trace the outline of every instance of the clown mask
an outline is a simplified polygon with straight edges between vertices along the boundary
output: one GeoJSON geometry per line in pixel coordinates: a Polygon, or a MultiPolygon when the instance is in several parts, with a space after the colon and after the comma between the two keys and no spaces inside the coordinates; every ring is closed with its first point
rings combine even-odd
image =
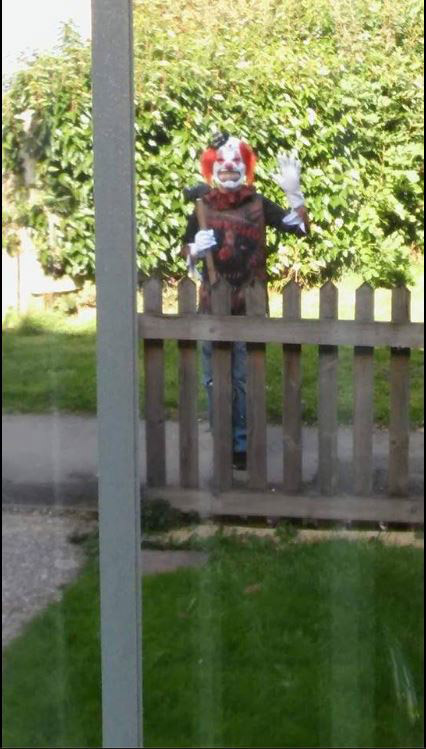
{"type": "Polygon", "coordinates": [[[240,150],[240,142],[237,138],[231,137],[217,152],[217,158],[213,165],[213,180],[216,186],[231,190],[238,189],[244,183],[246,175],[246,168],[240,150]]]}
{"type": "Polygon", "coordinates": [[[253,180],[255,156],[250,146],[235,137],[228,137],[225,143],[216,149],[211,148],[203,153],[201,160],[202,173],[209,183],[213,183],[216,187],[225,191],[238,189],[247,181],[249,185],[253,180]]]}

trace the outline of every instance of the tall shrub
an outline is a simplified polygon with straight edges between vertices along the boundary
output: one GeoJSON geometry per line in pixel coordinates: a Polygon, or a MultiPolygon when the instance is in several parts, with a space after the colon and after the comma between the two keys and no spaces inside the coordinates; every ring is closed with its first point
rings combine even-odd
{"type": "MultiPolygon", "coordinates": [[[[294,277],[307,284],[338,278],[346,268],[358,271],[373,285],[390,285],[409,281],[412,256],[423,249],[422,210],[423,155],[422,6],[419,0],[248,0],[191,0],[155,0],[135,4],[135,47],[136,173],[138,266],[145,274],[157,270],[176,278],[186,271],[178,253],[189,207],[183,204],[182,188],[199,180],[198,156],[213,130],[224,128],[247,139],[258,151],[257,189],[285,206],[285,197],[270,178],[278,151],[297,148],[303,165],[303,188],[312,218],[312,236],[307,240],[270,237],[269,270],[274,279],[294,277]]],[[[45,268],[52,274],[86,278],[94,275],[90,52],[67,27],[59,57],[42,55],[14,78],[4,100],[4,168],[19,182],[23,151],[29,151],[37,161],[36,188],[27,214],[45,268]],[[33,112],[30,132],[25,134],[21,115],[29,109],[33,112]]]]}

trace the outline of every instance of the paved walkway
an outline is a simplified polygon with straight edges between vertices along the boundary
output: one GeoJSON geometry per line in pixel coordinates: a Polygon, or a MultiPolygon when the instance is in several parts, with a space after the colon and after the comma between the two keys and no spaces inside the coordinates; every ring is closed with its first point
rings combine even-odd
{"type": "MultiPolygon", "coordinates": [[[[85,557],[82,545],[74,541],[97,528],[97,522],[94,515],[81,510],[57,510],[50,508],[30,509],[22,505],[3,509],[2,515],[2,648],[7,645],[22,632],[26,624],[51,603],[60,600],[63,588],[74,580],[84,564],[85,557]]],[[[178,568],[202,564],[208,559],[205,553],[190,551],[174,551],[142,550],[141,555],[141,566],[144,575],[174,571],[178,568]]]]}
{"type": "Polygon", "coordinates": [[[63,586],[71,582],[79,572],[84,561],[84,554],[81,546],[70,541],[71,536],[82,531],[82,526],[89,530],[90,519],[67,515],[54,515],[49,511],[29,511],[24,508],[24,512],[2,511],[2,646],[6,645],[21,632],[25,624],[50,603],[59,600],[63,586]]]}
{"type": "MultiPolygon", "coordinates": [[[[3,503],[47,504],[54,506],[95,506],[97,501],[97,426],[95,417],[51,413],[51,414],[3,415],[3,503]]],[[[411,496],[422,496],[424,489],[424,434],[421,430],[411,433],[410,446],[410,481],[409,492],[411,496]]],[[[389,437],[387,430],[374,430],[374,493],[386,493],[389,437]]],[[[305,427],[303,431],[303,479],[307,489],[315,484],[318,464],[318,429],[305,427]]],[[[340,466],[340,491],[351,494],[352,430],[347,427],[339,429],[338,446],[340,466]]],[[[268,443],[268,475],[270,483],[280,485],[282,469],[282,429],[278,426],[269,426],[267,435],[268,443]]],[[[200,467],[200,488],[208,488],[212,475],[212,438],[206,422],[199,423],[200,467]]],[[[179,473],[178,438],[178,425],[170,421],[166,424],[167,482],[177,486],[179,473]]],[[[140,428],[141,464],[141,475],[145,477],[145,430],[142,422],[140,428]]],[[[244,479],[244,473],[238,472],[238,480],[244,479]]]]}

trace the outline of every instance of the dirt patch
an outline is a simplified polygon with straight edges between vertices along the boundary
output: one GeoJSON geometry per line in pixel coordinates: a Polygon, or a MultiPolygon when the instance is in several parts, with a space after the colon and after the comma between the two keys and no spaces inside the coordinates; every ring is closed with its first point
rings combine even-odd
{"type": "Polygon", "coordinates": [[[207,553],[194,551],[175,551],[169,550],[165,551],[157,550],[143,550],[141,561],[143,574],[146,575],[171,572],[183,567],[192,567],[199,566],[207,562],[208,557],[207,553]]]}
{"type": "MultiPolygon", "coordinates": [[[[311,543],[340,538],[350,541],[367,541],[376,540],[387,545],[412,546],[419,548],[424,548],[424,539],[418,537],[414,531],[360,530],[352,530],[348,529],[334,530],[299,529],[295,531],[292,542],[311,543]]],[[[220,526],[213,523],[209,523],[190,528],[185,528],[171,531],[154,537],[157,542],[170,543],[187,543],[191,538],[200,539],[212,538],[219,530],[226,536],[254,536],[258,538],[268,538],[276,542],[279,537],[276,528],[250,528],[243,526],[220,526]]]]}

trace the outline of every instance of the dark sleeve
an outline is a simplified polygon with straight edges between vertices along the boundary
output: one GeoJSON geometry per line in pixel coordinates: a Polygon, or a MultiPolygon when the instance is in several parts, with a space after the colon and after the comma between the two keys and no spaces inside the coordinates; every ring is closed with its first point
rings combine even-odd
{"type": "Polygon", "coordinates": [[[282,222],[284,217],[288,215],[291,211],[291,209],[285,209],[263,196],[262,195],[265,223],[266,225],[274,228],[283,233],[292,233],[302,237],[306,236],[306,235],[298,224],[283,224],[282,222]]]}
{"type": "Polygon", "coordinates": [[[184,235],[182,240],[184,245],[194,242],[195,235],[199,229],[198,219],[195,210],[189,217],[184,235]]]}

